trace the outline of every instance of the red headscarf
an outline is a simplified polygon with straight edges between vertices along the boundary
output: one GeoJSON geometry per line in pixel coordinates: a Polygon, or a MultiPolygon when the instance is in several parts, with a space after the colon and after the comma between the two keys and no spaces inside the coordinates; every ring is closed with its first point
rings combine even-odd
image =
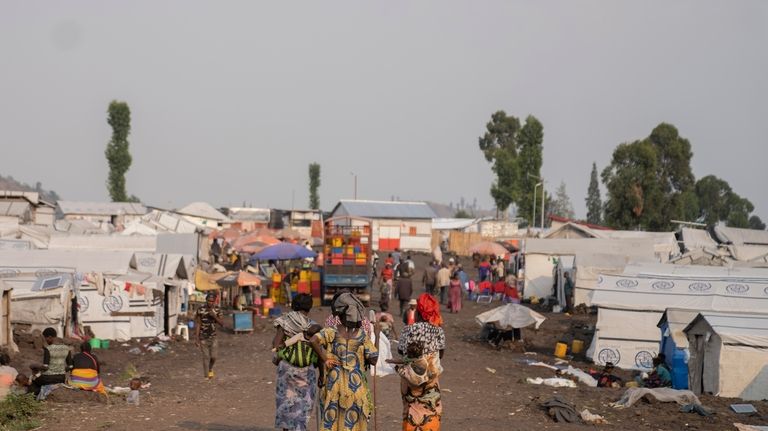
{"type": "Polygon", "coordinates": [[[417,301],[417,311],[421,316],[423,320],[435,326],[441,326],[443,322],[440,312],[440,306],[436,299],[430,294],[425,293],[420,295],[417,301]]]}

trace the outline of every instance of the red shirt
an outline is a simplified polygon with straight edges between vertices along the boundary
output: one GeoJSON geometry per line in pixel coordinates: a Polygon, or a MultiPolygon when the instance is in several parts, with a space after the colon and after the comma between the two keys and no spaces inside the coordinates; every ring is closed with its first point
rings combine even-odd
{"type": "Polygon", "coordinates": [[[393,279],[394,271],[390,268],[384,268],[381,273],[381,276],[384,281],[387,281],[393,279]]]}

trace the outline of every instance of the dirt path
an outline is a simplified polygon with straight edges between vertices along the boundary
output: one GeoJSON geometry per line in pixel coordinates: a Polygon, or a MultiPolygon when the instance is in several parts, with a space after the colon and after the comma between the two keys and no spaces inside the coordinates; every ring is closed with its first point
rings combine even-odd
{"type": "MultiPolygon", "coordinates": [[[[134,364],[140,373],[151,380],[151,388],[142,392],[140,407],[129,406],[117,398],[110,406],[91,402],[48,402],[44,430],[187,430],[256,431],[273,429],[275,406],[275,368],[271,363],[270,343],[274,333],[269,320],[259,320],[254,334],[234,335],[225,330],[220,336],[221,358],[216,367],[217,377],[211,382],[203,380],[200,354],[192,343],[175,342],[167,352],[137,356],[127,353],[128,347],[119,345],[98,353],[104,364],[104,379],[108,385],[126,385],[119,376],[129,363],[134,364]]],[[[595,429],[591,426],[553,423],[537,404],[558,392],[580,409],[588,408],[594,413],[605,415],[610,424],[598,428],[616,430],[632,429],[665,430],[680,429],[711,430],[733,429],[732,422],[761,423],[759,418],[738,417],[726,408],[734,401],[705,396],[701,402],[718,412],[714,419],[681,413],[677,405],[640,403],[628,410],[616,410],[607,405],[621,397],[623,389],[601,389],[585,387],[558,389],[524,383],[526,377],[553,377],[548,370],[523,364],[523,359],[532,358],[552,362],[551,352],[555,341],[569,331],[573,321],[593,320],[594,317],[551,315],[537,333],[527,330],[523,333],[532,343],[536,356],[504,350],[498,351],[475,339],[480,330],[473,317],[488,307],[476,304],[465,304],[465,309],[458,315],[444,314],[448,348],[443,363],[445,371],[441,381],[444,406],[443,429],[448,431],[536,429],[561,430],[595,429]]],[[[399,430],[401,410],[398,380],[392,376],[377,380],[378,429],[384,431],[399,430]]],[[[326,307],[312,312],[314,319],[324,319],[330,311],[326,307]]],[[[768,413],[768,402],[755,403],[759,411],[768,413]]],[[[31,358],[32,352],[23,353],[22,357],[31,358]]],[[[589,367],[584,362],[573,366],[589,367]]],[[[310,430],[316,429],[313,417],[310,430]]]]}

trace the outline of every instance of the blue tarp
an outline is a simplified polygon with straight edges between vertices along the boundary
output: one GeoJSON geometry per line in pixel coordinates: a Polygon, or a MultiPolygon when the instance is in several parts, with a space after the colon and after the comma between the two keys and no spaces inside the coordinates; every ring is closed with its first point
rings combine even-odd
{"type": "Polygon", "coordinates": [[[309,250],[302,246],[284,242],[267,247],[255,254],[250,258],[249,263],[253,264],[256,260],[285,260],[309,258],[313,258],[318,255],[313,251],[309,250]]]}

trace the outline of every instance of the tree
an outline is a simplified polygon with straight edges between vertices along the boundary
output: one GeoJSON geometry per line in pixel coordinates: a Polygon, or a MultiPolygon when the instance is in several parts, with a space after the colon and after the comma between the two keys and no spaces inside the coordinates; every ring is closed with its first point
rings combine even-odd
{"type": "Polygon", "coordinates": [[[517,206],[517,216],[527,217],[532,214],[533,199],[535,185],[540,181],[540,173],[543,162],[543,126],[539,120],[532,116],[528,116],[519,134],[519,156],[518,160],[520,177],[518,198],[515,202],[517,206]]]}
{"type": "Polygon", "coordinates": [[[318,192],[318,189],[321,183],[320,174],[320,165],[317,163],[310,163],[309,166],[309,205],[311,209],[319,209],[320,203],[318,192]]]}
{"type": "Polygon", "coordinates": [[[692,154],[689,141],[681,137],[675,127],[669,124],[662,123],[653,130],[650,136],[640,141],[621,144],[614,150],[611,162],[602,172],[602,178],[608,193],[605,205],[605,221],[612,227],[627,229],[639,228],[654,231],[672,230],[672,220],[687,220],[696,219],[698,212],[698,205],[694,189],[694,178],[690,165],[692,154]]]}
{"type": "Polygon", "coordinates": [[[455,214],[454,213],[454,218],[472,218],[471,214],[464,209],[461,209],[457,210],[455,214]]]}
{"type": "Polygon", "coordinates": [[[529,174],[535,178],[540,177],[540,170],[542,163],[542,152],[543,126],[535,117],[529,116],[526,120],[525,125],[521,128],[519,119],[508,115],[503,111],[496,111],[486,126],[487,131],[479,140],[479,146],[487,161],[492,164],[492,170],[496,177],[490,191],[496,205],[498,212],[505,213],[512,203],[516,203],[518,208],[518,214],[526,216],[530,212],[532,203],[533,185],[538,181],[528,177],[529,174]]]}
{"type": "Polygon", "coordinates": [[[586,199],[587,213],[587,222],[593,224],[602,224],[602,204],[598,180],[598,172],[596,167],[596,163],[593,162],[592,170],[590,176],[590,180],[588,188],[588,194],[586,199]]]}
{"type": "Polygon", "coordinates": [[[729,227],[751,228],[752,224],[759,226],[762,222],[756,215],[750,216],[755,206],[747,199],[742,197],[733,191],[728,182],[713,175],[708,175],[697,181],[695,185],[695,193],[697,197],[699,206],[699,220],[709,225],[713,225],[719,222],[725,222],[729,227]]]}
{"type": "Polygon", "coordinates": [[[490,192],[497,208],[497,212],[505,212],[510,204],[515,201],[518,196],[517,182],[520,177],[517,164],[518,149],[517,144],[517,137],[520,127],[520,123],[518,119],[512,116],[507,116],[504,111],[496,111],[486,126],[487,132],[479,140],[479,146],[487,161],[493,163],[492,170],[497,177],[492,186],[490,192]]]}
{"type": "Polygon", "coordinates": [[[748,224],[749,229],[764,230],[766,229],[766,224],[756,215],[752,215],[749,219],[748,224]]]}
{"type": "Polygon", "coordinates": [[[113,202],[122,202],[132,200],[139,200],[134,196],[128,197],[126,190],[126,184],[125,175],[131,166],[132,160],[129,148],[128,136],[130,132],[130,109],[126,103],[113,100],[109,105],[107,122],[113,129],[112,137],[107,146],[105,153],[109,166],[109,172],[107,182],[108,191],[113,202]]]}
{"type": "Polygon", "coordinates": [[[562,180],[560,184],[556,190],[554,198],[551,205],[549,208],[547,213],[571,219],[574,218],[574,211],[573,206],[567,193],[565,184],[562,180]]]}

